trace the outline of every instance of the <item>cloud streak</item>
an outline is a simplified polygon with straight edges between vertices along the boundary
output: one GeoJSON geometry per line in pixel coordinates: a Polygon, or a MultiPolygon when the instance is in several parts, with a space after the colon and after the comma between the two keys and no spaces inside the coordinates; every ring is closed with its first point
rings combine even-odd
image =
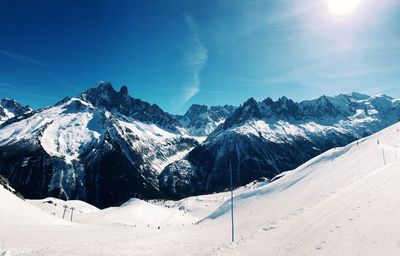
{"type": "Polygon", "coordinates": [[[7,57],[12,59],[22,64],[27,65],[32,65],[39,66],[46,69],[54,69],[51,66],[36,59],[22,55],[7,51],[3,50],[0,50],[0,54],[7,57]]]}
{"type": "Polygon", "coordinates": [[[70,87],[76,89],[80,89],[74,85],[69,79],[55,72],[55,68],[52,66],[34,58],[16,53],[0,49],[0,55],[2,55],[8,58],[27,66],[32,66],[40,68],[40,70],[50,78],[70,87]]]}
{"type": "Polygon", "coordinates": [[[6,83],[1,83],[0,81],[0,89],[16,89],[18,88],[13,85],[6,83]]]}
{"type": "Polygon", "coordinates": [[[192,75],[191,80],[189,85],[184,88],[182,95],[182,102],[181,106],[188,101],[200,91],[201,77],[201,73],[208,60],[208,50],[203,44],[200,39],[199,31],[198,27],[193,18],[190,14],[186,13],[185,12],[184,17],[185,21],[192,35],[192,40],[190,48],[186,54],[185,59],[185,65],[189,67],[191,71],[192,75]]]}
{"type": "Polygon", "coordinates": [[[36,98],[48,100],[54,100],[59,101],[60,99],[61,98],[39,94],[34,94],[22,91],[15,86],[10,84],[4,83],[0,83],[0,92],[23,96],[31,98],[36,98]]]}

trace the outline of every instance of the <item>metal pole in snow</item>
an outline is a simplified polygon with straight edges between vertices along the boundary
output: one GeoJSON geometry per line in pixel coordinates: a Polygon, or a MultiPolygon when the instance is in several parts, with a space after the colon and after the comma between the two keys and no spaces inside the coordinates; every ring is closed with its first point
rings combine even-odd
{"type": "Polygon", "coordinates": [[[73,217],[73,212],[75,209],[73,206],[71,209],[71,219],[70,219],[72,223],[73,217]]]}
{"type": "Polygon", "coordinates": [[[63,218],[64,219],[66,211],[66,209],[69,207],[66,205],[62,206],[64,207],[63,218]]]}
{"type": "Polygon", "coordinates": [[[233,202],[234,204],[233,197],[233,174],[231,160],[230,161],[230,175],[231,191],[231,216],[232,236],[232,242],[234,242],[234,207],[233,202]]]}
{"type": "Polygon", "coordinates": [[[386,165],[386,161],[385,156],[384,148],[382,148],[382,152],[383,156],[384,166],[386,165]]]}

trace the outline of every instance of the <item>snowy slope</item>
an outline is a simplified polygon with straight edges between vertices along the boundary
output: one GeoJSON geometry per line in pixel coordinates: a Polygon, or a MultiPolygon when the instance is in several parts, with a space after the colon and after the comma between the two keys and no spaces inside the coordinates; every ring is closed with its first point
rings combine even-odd
{"type": "MultiPolygon", "coordinates": [[[[381,132],[357,143],[324,153],[274,182],[250,192],[235,195],[235,210],[238,238],[238,242],[234,247],[222,246],[216,255],[228,255],[235,253],[242,255],[254,255],[264,251],[274,255],[399,255],[400,251],[398,244],[400,236],[399,230],[400,224],[397,217],[400,212],[400,199],[398,193],[400,178],[400,148],[400,125],[397,124],[381,132]]],[[[230,216],[230,203],[227,201],[203,221],[211,225],[218,223],[228,223],[230,216]]]]}
{"type": "Polygon", "coordinates": [[[143,157],[147,159],[150,165],[159,173],[169,164],[179,159],[181,159],[198,143],[192,138],[187,136],[174,133],[164,130],[153,124],[147,124],[131,119],[126,118],[123,120],[118,120],[117,130],[121,137],[125,138],[131,148],[139,152],[143,153],[143,157]]]}
{"type": "Polygon", "coordinates": [[[64,207],[62,206],[67,206],[64,217],[66,220],[70,220],[71,214],[71,208],[74,208],[73,215],[74,219],[86,214],[99,211],[99,209],[85,202],[77,200],[72,200],[66,201],[55,198],[49,197],[44,199],[30,200],[25,201],[57,217],[62,218],[64,214],[64,207]]]}
{"type": "Polygon", "coordinates": [[[207,140],[193,150],[183,159],[171,164],[165,168],[160,177],[160,189],[168,196],[172,198],[181,198],[190,195],[222,191],[230,186],[230,169],[233,173],[233,182],[235,187],[246,184],[260,177],[272,178],[283,171],[295,168],[312,158],[332,148],[345,145],[351,142],[379,131],[399,121],[400,115],[400,101],[384,95],[370,96],[355,93],[339,95],[334,97],[323,96],[315,100],[297,103],[284,97],[275,102],[269,98],[259,102],[252,98],[236,109],[234,113],[212,133],[208,136],[207,140]]]}
{"type": "Polygon", "coordinates": [[[0,99],[0,125],[9,119],[22,115],[25,113],[32,111],[29,107],[30,106],[23,106],[14,100],[6,98],[2,98],[4,99],[0,99]]]}
{"type": "Polygon", "coordinates": [[[334,149],[314,158],[293,171],[286,172],[270,183],[255,183],[235,191],[235,242],[231,244],[229,200],[219,203],[222,198],[227,199],[225,193],[194,197],[178,203],[170,209],[164,209],[136,199],[119,208],[112,208],[92,213],[94,222],[79,220],[80,224],[62,228],[58,226],[32,227],[34,234],[25,231],[29,225],[21,229],[17,227],[7,226],[0,229],[0,237],[6,240],[6,249],[19,255],[195,255],[278,255],[282,256],[303,255],[367,255],[399,255],[400,225],[399,217],[400,211],[399,185],[400,181],[400,124],[396,124],[374,135],[344,147],[334,149]],[[201,221],[196,225],[174,225],[180,223],[185,224],[185,219],[177,218],[175,224],[170,227],[163,221],[154,224],[162,228],[147,227],[148,219],[157,219],[171,210],[183,211],[176,209],[185,205],[196,215],[195,220],[201,221]]]}
{"type": "Polygon", "coordinates": [[[174,226],[188,225],[194,223],[196,219],[183,211],[176,209],[159,206],[137,199],[132,199],[119,207],[108,208],[101,211],[83,215],[77,220],[82,223],[105,224],[120,224],[134,226],[145,226],[149,225],[155,227],[163,225],[174,226]]]}
{"type": "Polygon", "coordinates": [[[104,133],[104,128],[98,124],[100,118],[94,109],[90,107],[88,103],[76,98],[72,98],[66,102],[43,110],[32,116],[4,127],[0,133],[0,144],[5,145],[10,144],[16,141],[31,140],[37,136],[40,144],[47,153],[52,156],[63,157],[69,162],[76,160],[80,153],[84,152],[92,144],[98,143],[102,134],[104,133]]]}
{"type": "Polygon", "coordinates": [[[1,186],[0,187],[0,226],[7,225],[19,226],[36,225],[66,225],[69,224],[45,212],[23,200],[1,186]]]}
{"type": "Polygon", "coordinates": [[[197,140],[187,135],[178,128],[172,129],[173,124],[167,121],[172,118],[156,106],[130,97],[123,88],[117,93],[109,83],[102,83],[82,94],[80,98],[66,98],[53,106],[41,109],[14,120],[0,129],[0,151],[5,152],[0,159],[0,173],[5,176],[18,191],[28,198],[42,198],[50,196],[65,199],[81,199],[101,207],[118,205],[133,197],[152,198],[160,197],[157,175],[164,167],[174,161],[178,160],[198,144],[197,140]]]}
{"type": "MultiPolygon", "coordinates": [[[[222,204],[229,199],[231,195],[230,191],[225,191],[227,192],[216,193],[197,196],[188,197],[178,201],[162,200],[150,200],[151,203],[165,207],[178,209],[187,213],[194,217],[198,220],[202,220],[208,216],[214,211],[222,204]]],[[[235,189],[235,194],[242,194],[247,192],[252,191],[259,187],[263,186],[270,181],[267,179],[261,179],[252,182],[244,186],[235,189]]],[[[281,174],[284,175],[285,173],[281,174]]]]}

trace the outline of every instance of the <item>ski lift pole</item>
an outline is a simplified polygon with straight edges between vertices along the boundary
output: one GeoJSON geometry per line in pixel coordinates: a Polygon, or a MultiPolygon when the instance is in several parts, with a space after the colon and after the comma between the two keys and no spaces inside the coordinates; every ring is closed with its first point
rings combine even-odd
{"type": "Polygon", "coordinates": [[[62,206],[64,207],[63,218],[64,219],[66,211],[66,209],[69,207],[66,205],[62,206]]]}
{"type": "MultiPolygon", "coordinates": [[[[383,158],[384,166],[386,166],[386,161],[384,148],[382,145],[381,150],[382,148],[382,154],[383,158]]],[[[379,140],[378,139],[377,142],[378,148],[381,144],[379,140]]]]}
{"type": "Polygon", "coordinates": [[[231,230],[232,238],[232,243],[233,243],[235,238],[234,231],[234,208],[233,191],[233,174],[231,160],[230,161],[230,176],[231,194],[231,222],[232,232],[231,230]]]}
{"type": "Polygon", "coordinates": [[[384,166],[386,166],[386,161],[384,148],[382,146],[382,152],[383,156],[384,166]]]}
{"type": "Polygon", "coordinates": [[[70,219],[72,223],[73,217],[73,211],[76,209],[73,207],[69,208],[71,209],[71,219],[70,219]]]}

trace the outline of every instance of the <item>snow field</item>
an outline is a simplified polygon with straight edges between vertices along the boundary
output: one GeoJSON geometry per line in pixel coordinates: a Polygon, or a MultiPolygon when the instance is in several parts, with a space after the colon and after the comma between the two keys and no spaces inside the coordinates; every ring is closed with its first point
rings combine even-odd
{"type": "Polygon", "coordinates": [[[188,198],[177,202],[158,202],[154,204],[134,199],[120,207],[89,211],[79,216],[73,224],[59,219],[17,198],[12,194],[0,188],[1,205],[9,205],[8,211],[1,209],[0,214],[3,223],[0,230],[0,241],[5,240],[9,255],[278,255],[400,255],[400,159],[396,158],[400,155],[400,125],[397,124],[370,137],[351,144],[345,147],[333,149],[307,162],[295,170],[284,173],[280,178],[270,183],[253,185],[235,190],[235,222],[236,238],[235,243],[230,243],[230,208],[229,193],[221,193],[188,198]],[[200,221],[198,225],[193,225],[193,221],[200,221]]]}

